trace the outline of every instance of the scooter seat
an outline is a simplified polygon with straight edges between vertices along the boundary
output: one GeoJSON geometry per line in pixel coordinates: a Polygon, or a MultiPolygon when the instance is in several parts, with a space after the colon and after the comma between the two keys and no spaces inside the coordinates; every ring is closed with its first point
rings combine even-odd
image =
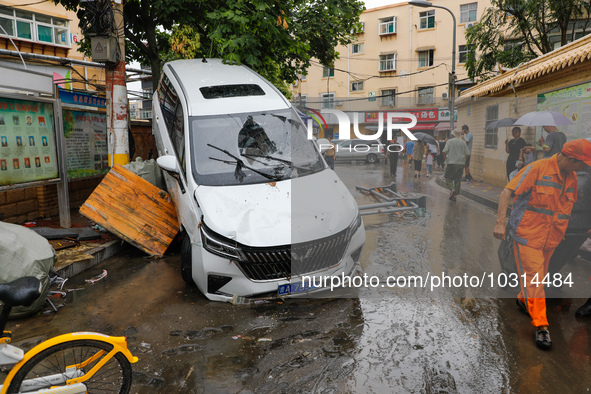
{"type": "Polygon", "coordinates": [[[37,278],[30,276],[20,278],[8,283],[0,284],[0,301],[6,305],[11,307],[20,306],[29,306],[41,295],[41,283],[37,278]]]}

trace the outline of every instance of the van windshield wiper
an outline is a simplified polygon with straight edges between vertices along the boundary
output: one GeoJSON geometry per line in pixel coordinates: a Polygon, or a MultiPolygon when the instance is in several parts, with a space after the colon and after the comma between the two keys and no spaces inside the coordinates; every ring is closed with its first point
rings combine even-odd
{"type": "Polygon", "coordinates": [[[280,181],[282,178],[267,174],[263,172],[257,170],[247,165],[239,158],[226,150],[220,148],[208,143],[207,146],[209,146],[224,153],[235,160],[235,162],[216,158],[208,157],[213,160],[222,162],[227,164],[236,165],[235,173],[234,173],[239,182],[242,182],[245,176],[246,176],[242,170],[242,168],[246,168],[268,179],[276,181],[280,181]]]}
{"type": "Polygon", "coordinates": [[[302,167],[296,166],[291,161],[284,159],[279,158],[268,155],[248,154],[242,154],[242,156],[244,156],[248,158],[255,158],[253,157],[262,158],[266,158],[266,159],[278,161],[278,162],[286,164],[291,167],[300,170],[306,170],[306,169],[302,167]]]}

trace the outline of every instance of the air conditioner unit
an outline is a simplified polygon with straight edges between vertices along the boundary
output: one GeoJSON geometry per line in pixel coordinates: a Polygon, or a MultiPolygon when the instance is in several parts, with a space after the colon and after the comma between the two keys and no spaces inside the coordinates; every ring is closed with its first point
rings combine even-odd
{"type": "Polygon", "coordinates": [[[448,94],[447,92],[443,92],[441,96],[443,98],[441,99],[447,100],[448,98],[448,94]]]}
{"type": "Polygon", "coordinates": [[[467,30],[473,27],[474,26],[474,22],[469,22],[465,24],[465,29],[467,30]]]}
{"type": "Polygon", "coordinates": [[[337,106],[341,106],[343,105],[343,101],[339,101],[341,100],[335,102],[336,107],[337,106]]]}

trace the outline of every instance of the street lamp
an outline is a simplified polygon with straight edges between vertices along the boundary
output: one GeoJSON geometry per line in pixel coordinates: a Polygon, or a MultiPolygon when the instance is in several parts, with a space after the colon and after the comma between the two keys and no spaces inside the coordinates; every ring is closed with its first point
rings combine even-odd
{"type": "Polygon", "coordinates": [[[425,0],[415,0],[413,1],[409,1],[408,4],[413,5],[424,8],[430,7],[443,9],[450,13],[453,19],[453,31],[452,54],[452,62],[450,80],[450,95],[449,100],[450,122],[450,134],[454,127],[455,101],[455,72],[456,50],[456,18],[452,11],[444,6],[434,5],[430,2],[425,0]]]}

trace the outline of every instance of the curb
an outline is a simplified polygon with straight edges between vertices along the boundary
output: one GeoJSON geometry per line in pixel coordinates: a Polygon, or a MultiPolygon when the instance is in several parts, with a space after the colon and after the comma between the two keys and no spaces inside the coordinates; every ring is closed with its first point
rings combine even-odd
{"type": "Polygon", "coordinates": [[[124,248],[124,243],[120,240],[113,240],[80,254],[80,258],[55,270],[62,278],[70,278],[90,268],[120,252],[124,248]]]}
{"type": "MultiPolygon", "coordinates": [[[[498,201],[491,200],[465,189],[460,189],[460,195],[470,199],[483,205],[495,210],[498,210],[498,205],[499,205],[498,201]]],[[[436,179],[437,184],[443,187],[448,191],[445,181],[442,176],[438,176],[436,179]]]]}

